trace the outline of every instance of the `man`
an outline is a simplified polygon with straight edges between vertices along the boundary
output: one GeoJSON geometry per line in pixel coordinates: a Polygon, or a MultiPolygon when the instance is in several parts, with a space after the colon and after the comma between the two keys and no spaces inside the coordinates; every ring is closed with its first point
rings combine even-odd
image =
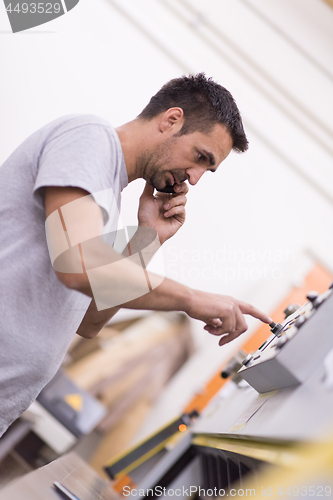
{"type": "Polygon", "coordinates": [[[247,150],[247,141],[238,109],[230,93],[203,74],[171,80],[161,89],[137,118],[115,130],[105,120],[92,116],[68,116],[54,121],[33,134],[14,152],[0,169],[0,188],[2,195],[0,210],[0,230],[1,306],[0,325],[1,339],[0,362],[0,435],[30,405],[43,387],[55,374],[75,332],[86,338],[92,338],[121,307],[137,309],[183,311],[193,318],[203,321],[208,332],[221,337],[220,346],[235,338],[247,329],[243,314],[249,314],[268,324],[270,318],[252,306],[227,296],[211,294],[191,289],[168,279],[162,280],[144,269],[155,250],[175,233],[184,223],[187,188],[185,181],[194,186],[207,170],[215,171],[233,149],[239,152],[247,150]],[[122,258],[111,246],[118,237],[116,231],[121,192],[129,182],[141,177],[147,182],[140,200],[138,215],[139,230],[124,249],[122,258]],[[172,186],[175,194],[153,193],[172,186]]]}

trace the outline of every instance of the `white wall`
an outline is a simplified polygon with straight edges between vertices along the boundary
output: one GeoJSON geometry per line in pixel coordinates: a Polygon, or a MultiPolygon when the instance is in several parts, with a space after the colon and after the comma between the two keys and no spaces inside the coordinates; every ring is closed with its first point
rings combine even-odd
{"type": "MultiPolygon", "coordinates": [[[[190,193],[187,207],[188,220],[184,229],[165,245],[164,254],[166,274],[191,286],[209,291],[232,294],[271,310],[288,288],[310,268],[304,253],[309,250],[333,268],[332,251],[333,180],[332,167],[333,143],[332,99],[333,67],[331,54],[333,10],[319,0],[278,0],[269,2],[244,0],[233,1],[199,0],[189,3],[174,0],[127,2],[112,0],[110,4],[120,6],[126,17],[144,24],[149,35],[163,45],[165,53],[184,70],[206,71],[233,92],[242,112],[250,141],[250,151],[243,155],[232,154],[213,177],[209,173],[190,193]],[[199,12],[191,11],[193,5],[199,12]]],[[[128,191],[128,199],[140,190],[134,184],[128,191]]]]}

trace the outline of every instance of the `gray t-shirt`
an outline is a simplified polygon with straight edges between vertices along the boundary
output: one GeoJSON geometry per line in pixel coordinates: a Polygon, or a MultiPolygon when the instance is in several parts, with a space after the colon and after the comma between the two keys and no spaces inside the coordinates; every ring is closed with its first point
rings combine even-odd
{"type": "Polygon", "coordinates": [[[66,288],[58,279],[52,267],[48,250],[45,231],[44,186],[70,186],[82,188],[93,195],[98,204],[102,207],[105,223],[110,219],[109,204],[103,202],[103,196],[97,197],[93,194],[112,189],[117,204],[120,209],[120,194],[128,182],[126,168],[120,142],[116,132],[107,121],[95,116],[85,115],[71,115],[54,121],[36,132],[20,145],[0,168],[0,376],[0,437],[6,429],[33,401],[47,382],[54,376],[79,325],[90,303],[90,298],[76,291],[66,288]]]}

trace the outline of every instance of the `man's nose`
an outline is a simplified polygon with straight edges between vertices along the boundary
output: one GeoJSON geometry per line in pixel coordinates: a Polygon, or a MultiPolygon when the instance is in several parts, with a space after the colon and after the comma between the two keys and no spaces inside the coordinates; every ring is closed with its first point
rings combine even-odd
{"type": "Polygon", "coordinates": [[[197,167],[192,169],[190,170],[192,171],[188,171],[189,179],[189,183],[192,185],[198,184],[197,183],[205,172],[206,169],[204,168],[197,167]]]}

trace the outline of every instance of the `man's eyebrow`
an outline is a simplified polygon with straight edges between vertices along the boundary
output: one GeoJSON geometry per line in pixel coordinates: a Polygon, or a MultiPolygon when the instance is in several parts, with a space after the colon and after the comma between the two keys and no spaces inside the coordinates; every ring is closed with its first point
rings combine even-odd
{"type": "MultiPolygon", "coordinates": [[[[214,166],[216,163],[214,155],[210,152],[206,150],[203,150],[203,152],[207,157],[209,161],[210,165],[210,166],[214,166]]],[[[214,169],[213,171],[215,171],[214,169]]]]}

